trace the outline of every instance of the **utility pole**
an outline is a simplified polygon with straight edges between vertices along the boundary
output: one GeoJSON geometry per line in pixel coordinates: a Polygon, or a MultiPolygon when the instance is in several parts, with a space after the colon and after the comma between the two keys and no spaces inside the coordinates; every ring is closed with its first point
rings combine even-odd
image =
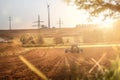
{"type": "Polygon", "coordinates": [[[40,17],[38,14],[38,29],[40,29],[41,24],[40,17]]]}
{"type": "Polygon", "coordinates": [[[50,24],[50,5],[48,3],[47,7],[48,9],[48,27],[49,29],[51,25],[50,24]]]}
{"type": "Polygon", "coordinates": [[[59,18],[59,23],[58,21],[59,27],[60,29],[62,24],[63,24],[61,20],[61,18],[59,18]]]}
{"type": "Polygon", "coordinates": [[[39,28],[40,30],[41,25],[42,24],[40,23],[45,21],[41,21],[40,16],[39,14],[38,16],[38,20],[34,22],[37,23],[38,30],[39,28]]]}
{"type": "Polygon", "coordinates": [[[10,31],[12,26],[11,22],[12,20],[10,15],[9,18],[9,29],[10,31]]]}
{"type": "Polygon", "coordinates": [[[61,28],[61,25],[63,24],[60,17],[59,20],[59,28],[61,28]]]}

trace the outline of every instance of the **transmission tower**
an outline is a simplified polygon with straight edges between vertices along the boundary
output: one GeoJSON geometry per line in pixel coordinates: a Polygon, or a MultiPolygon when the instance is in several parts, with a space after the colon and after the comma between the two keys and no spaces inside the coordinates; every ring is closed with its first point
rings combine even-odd
{"type": "Polygon", "coordinates": [[[12,22],[11,16],[9,16],[9,30],[11,30],[12,25],[11,21],[12,22]]]}
{"type": "Polygon", "coordinates": [[[47,7],[48,13],[48,28],[51,28],[51,23],[50,12],[50,8],[53,3],[53,1],[55,2],[55,0],[50,0],[46,0],[47,7]],[[51,3],[52,3],[52,4],[51,5],[51,3]]]}
{"type": "Polygon", "coordinates": [[[50,24],[50,5],[48,3],[47,7],[48,9],[48,27],[49,29],[51,25],[50,24]]]}
{"type": "MultiPolygon", "coordinates": [[[[41,23],[45,21],[41,21],[40,16],[39,14],[38,16],[38,20],[33,23],[37,23],[38,30],[39,29],[41,28],[41,23]]],[[[36,26],[35,24],[34,26],[36,26]]]]}
{"type": "Polygon", "coordinates": [[[63,24],[61,20],[61,18],[59,18],[59,23],[58,21],[59,27],[60,29],[62,24],[63,24]]]}

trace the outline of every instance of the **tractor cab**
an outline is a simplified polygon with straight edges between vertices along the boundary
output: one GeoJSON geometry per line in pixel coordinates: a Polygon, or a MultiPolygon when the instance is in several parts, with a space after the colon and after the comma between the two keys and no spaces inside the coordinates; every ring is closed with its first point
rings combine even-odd
{"type": "Polygon", "coordinates": [[[82,50],[77,44],[73,44],[73,45],[70,46],[72,47],[65,49],[65,53],[70,53],[68,52],[73,53],[79,53],[83,52],[83,48],[82,50]]]}

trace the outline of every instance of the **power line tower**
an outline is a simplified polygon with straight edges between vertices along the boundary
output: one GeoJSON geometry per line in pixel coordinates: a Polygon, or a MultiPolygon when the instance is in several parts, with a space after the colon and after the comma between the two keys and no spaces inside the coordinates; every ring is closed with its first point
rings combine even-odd
{"type": "Polygon", "coordinates": [[[13,29],[11,28],[12,26],[12,18],[13,17],[9,16],[9,30],[13,29]]]}
{"type": "Polygon", "coordinates": [[[61,28],[61,25],[63,24],[60,17],[59,20],[59,28],[61,28]]]}
{"type": "MultiPolygon", "coordinates": [[[[39,14],[38,16],[38,20],[33,23],[37,23],[38,30],[39,29],[41,28],[41,23],[45,21],[41,21],[40,16],[39,14]]],[[[34,26],[36,26],[35,24],[34,26]]]]}
{"type": "Polygon", "coordinates": [[[48,11],[48,27],[49,29],[51,25],[50,22],[50,5],[49,4],[47,5],[48,11]]]}

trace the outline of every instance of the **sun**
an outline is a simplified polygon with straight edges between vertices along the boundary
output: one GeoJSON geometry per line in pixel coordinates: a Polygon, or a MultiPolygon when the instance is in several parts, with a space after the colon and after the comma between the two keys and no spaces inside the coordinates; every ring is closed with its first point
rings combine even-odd
{"type": "Polygon", "coordinates": [[[97,16],[92,16],[85,10],[80,10],[76,8],[78,7],[74,6],[68,6],[66,10],[66,14],[68,15],[63,14],[66,16],[64,17],[68,17],[64,20],[67,20],[63,23],[66,23],[70,25],[71,27],[71,25],[74,26],[81,24],[94,24],[92,25],[96,24],[94,25],[99,25],[99,27],[103,28],[107,28],[112,27],[112,24],[114,21],[115,20],[110,17],[108,15],[106,19],[105,16],[106,15],[107,15],[109,11],[103,12],[97,16]]]}
{"type": "Polygon", "coordinates": [[[112,19],[108,19],[106,20],[102,23],[101,27],[108,28],[114,27],[113,26],[113,24],[114,20],[112,19]]]}
{"type": "Polygon", "coordinates": [[[100,25],[99,26],[99,27],[104,28],[109,28],[113,27],[113,25],[114,19],[110,17],[105,18],[103,15],[101,15],[99,16],[92,20],[94,21],[91,23],[96,24],[100,25]]]}
{"type": "MultiPolygon", "coordinates": [[[[90,23],[87,18],[85,22],[87,23],[85,24],[96,24],[100,26],[98,27],[105,28],[111,28],[113,25],[114,20],[115,21],[112,17],[108,15],[106,18],[105,15],[106,14],[108,13],[104,12],[102,13],[97,16],[89,16],[91,19],[90,23]]],[[[83,16],[84,16],[84,15],[83,14],[83,16]]]]}

